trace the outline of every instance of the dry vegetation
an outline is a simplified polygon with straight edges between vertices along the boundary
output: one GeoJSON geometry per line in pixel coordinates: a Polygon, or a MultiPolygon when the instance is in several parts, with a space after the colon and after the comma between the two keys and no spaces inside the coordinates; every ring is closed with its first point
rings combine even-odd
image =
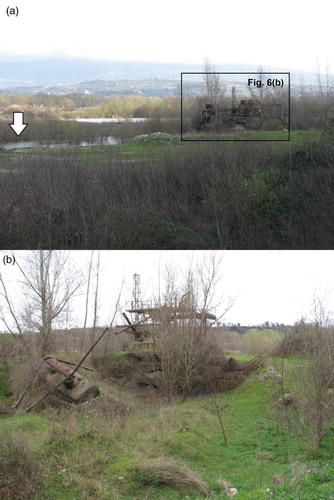
{"type": "MultiPolygon", "coordinates": [[[[32,119],[22,138],[28,140],[67,142],[78,145],[82,141],[91,141],[112,135],[124,139],[154,132],[166,132],[172,136],[148,137],[138,141],[128,140],[118,146],[75,147],[50,150],[42,149],[20,152],[0,151],[1,171],[0,245],[4,248],[32,248],[185,249],[189,248],[266,249],[324,249],[333,247],[333,128],[331,120],[332,101],[328,98],[304,95],[292,100],[291,143],[282,143],[257,141],[249,143],[187,143],[179,141],[180,125],[176,99],[147,104],[151,121],[144,123],[113,127],[107,124],[87,124],[57,120],[32,119]]],[[[109,115],[140,113],[129,97],[125,99],[110,104],[109,115]]],[[[5,143],[14,140],[7,122],[0,122],[0,141],[5,143]]],[[[43,96],[32,96],[44,105],[43,96]]],[[[275,139],[275,132],[268,132],[270,139],[275,139]]]]}
{"type": "Polygon", "coordinates": [[[275,350],[275,354],[281,358],[276,364],[278,378],[277,393],[283,400],[281,407],[283,433],[285,426],[291,431],[303,436],[307,441],[309,450],[318,450],[326,433],[333,423],[334,402],[333,393],[334,379],[333,368],[334,334],[333,328],[325,327],[319,323],[309,324],[302,321],[289,330],[275,350]],[[287,366],[287,360],[291,357],[297,358],[298,362],[292,367],[287,366]]]}
{"type": "Polygon", "coordinates": [[[0,448],[0,495],[2,499],[25,500],[30,500],[35,498],[42,484],[42,466],[32,450],[30,445],[26,438],[18,434],[14,433],[2,441],[0,448]]]}
{"type": "Polygon", "coordinates": [[[169,458],[159,458],[139,466],[134,469],[135,473],[135,479],[140,483],[146,486],[159,486],[184,487],[194,489],[202,495],[208,495],[208,488],[193,472],[179,464],[176,460],[169,458]]]}
{"type": "Polygon", "coordinates": [[[289,146],[279,147],[273,143],[216,145],[180,144],[166,143],[161,146],[155,142],[131,145],[132,156],[118,148],[106,147],[88,151],[62,150],[54,154],[5,154],[5,170],[3,174],[0,242],[3,248],[115,248],[119,249],[254,248],[332,248],[333,239],[332,216],[333,141],[330,132],[326,134],[297,136],[289,146]]]}
{"type": "MultiPolygon", "coordinates": [[[[138,376],[160,361],[153,358],[158,352],[141,350],[128,355],[121,353],[96,353],[95,358],[96,372],[89,372],[89,378],[100,386],[101,394],[98,398],[80,405],[74,405],[50,398],[32,412],[21,415],[26,403],[10,414],[2,412],[1,477],[1,494],[5,498],[41,500],[46,497],[53,499],[78,497],[87,499],[132,498],[142,499],[152,495],[158,498],[203,498],[210,494],[212,498],[222,498],[235,486],[239,492],[239,499],[266,499],[265,489],[270,488],[279,500],[298,498],[299,491],[306,500],[320,500],[323,490],[330,499],[331,487],[331,442],[330,431],[331,419],[324,421],[321,447],[317,449],[317,459],[301,457],[311,442],[308,430],[312,428],[312,413],[306,411],[306,406],[298,406],[302,396],[300,391],[293,406],[277,408],[276,402],[282,390],[293,390],[297,381],[302,381],[299,360],[284,360],[285,371],[280,370],[282,359],[271,360],[259,371],[249,376],[241,387],[225,393],[215,386],[211,394],[188,397],[184,404],[178,395],[166,403],[165,387],[139,386],[126,380],[130,374],[138,376]]],[[[201,356],[196,357],[202,376],[208,376],[221,371],[222,366],[212,362],[220,357],[216,345],[211,355],[210,344],[205,344],[201,352],[210,358],[210,363],[201,364],[201,356]]],[[[19,358],[9,360],[12,384],[21,377],[20,390],[27,375],[27,367],[20,362],[26,359],[22,351],[19,358]]],[[[178,351],[165,345],[171,359],[181,368],[182,357],[178,351]]],[[[18,386],[12,386],[15,396],[7,399],[7,406],[17,399],[18,386]]],[[[197,389],[197,370],[191,373],[197,389]]],[[[81,352],[72,352],[73,360],[81,356],[81,352]]],[[[308,399],[311,394],[309,385],[305,385],[308,391],[308,399]]],[[[233,361],[233,366],[240,366],[241,362],[233,361]]]]}

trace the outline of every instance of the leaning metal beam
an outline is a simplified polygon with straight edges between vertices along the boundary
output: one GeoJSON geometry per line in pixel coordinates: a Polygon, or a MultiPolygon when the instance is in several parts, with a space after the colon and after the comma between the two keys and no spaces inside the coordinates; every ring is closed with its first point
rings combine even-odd
{"type": "MultiPolygon", "coordinates": [[[[34,403],[27,408],[24,412],[25,413],[29,412],[29,411],[48,396],[53,393],[63,384],[74,375],[81,365],[86,358],[96,345],[101,339],[105,333],[109,330],[110,326],[104,330],[85,355],[81,360],[75,367],[73,371],[65,379],[55,386],[49,391],[34,403]]],[[[115,333],[117,334],[128,329],[129,327],[127,326],[116,332],[115,333]]]]}

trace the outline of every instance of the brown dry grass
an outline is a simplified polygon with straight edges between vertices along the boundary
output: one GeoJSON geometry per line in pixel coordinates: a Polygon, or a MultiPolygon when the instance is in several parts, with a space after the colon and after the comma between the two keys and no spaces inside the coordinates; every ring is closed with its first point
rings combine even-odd
{"type": "Polygon", "coordinates": [[[1,443],[0,450],[0,497],[4,499],[19,500],[33,499],[42,485],[42,468],[40,463],[32,450],[26,437],[20,434],[16,434],[9,437],[1,443]]]}
{"type": "Polygon", "coordinates": [[[134,469],[135,473],[135,479],[145,485],[158,486],[184,487],[194,489],[201,494],[206,495],[208,494],[208,489],[205,483],[198,478],[194,473],[174,459],[163,457],[161,458],[154,459],[142,465],[138,466],[134,469]]]}

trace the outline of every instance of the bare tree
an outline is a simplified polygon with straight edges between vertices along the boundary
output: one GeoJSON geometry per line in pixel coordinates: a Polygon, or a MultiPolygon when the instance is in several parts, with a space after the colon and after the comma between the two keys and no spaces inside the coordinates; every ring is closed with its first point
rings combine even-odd
{"type": "Polygon", "coordinates": [[[92,271],[93,259],[94,251],[92,251],[91,254],[88,268],[87,285],[86,291],[85,310],[85,315],[84,319],[83,330],[85,330],[87,325],[88,311],[89,299],[90,291],[91,277],[92,271]]]}
{"type": "Polygon", "coordinates": [[[88,264],[87,280],[86,289],[85,310],[85,314],[84,319],[83,330],[81,338],[81,352],[83,349],[85,338],[87,324],[89,305],[90,290],[93,260],[94,251],[92,251],[90,257],[89,266],[88,264]]]}
{"type": "Polygon", "coordinates": [[[208,57],[204,57],[204,80],[205,96],[210,103],[217,106],[218,101],[223,97],[224,93],[224,89],[221,83],[219,74],[215,71],[215,67],[211,63],[208,57]]]}
{"type": "Polygon", "coordinates": [[[261,64],[257,69],[257,74],[255,78],[256,78],[259,83],[260,81],[259,87],[251,86],[253,85],[248,86],[248,90],[254,100],[262,104],[265,96],[267,92],[266,89],[266,83],[265,85],[266,76],[264,72],[264,68],[261,64]]]}
{"type": "Polygon", "coordinates": [[[324,305],[316,296],[314,302],[314,309],[315,317],[313,323],[301,322],[295,326],[293,331],[284,339],[283,354],[290,356],[299,357],[298,363],[291,364],[288,375],[284,373],[285,387],[283,391],[283,360],[282,364],[280,388],[282,406],[284,413],[280,410],[281,415],[288,424],[288,432],[299,432],[304,436],[309,448],[313,450],[319,447],[333,417],[334,405],[333,395],[334,391],[334,372],[333,368],[334,336],[334,329],[328,325],[328,321],[324,305]],[[285,407],[284,393],[287,389],[292,399],[291,409],[285,407]]]}
{"type": "Polygon", "coordinates": [[[320,64],[317,59],[316,65],[315,74],[318,85],[320,95],[322,104],[321,112],[322,112],[323,123],[325,126],[328,125],[329,121],[334,119],[334,78],[329,65],[328,60],[323,74],[320,64]]]}
{"type": "Polygon", "coordinates": [[[224,415],[228,407],[228,403],[226,398],[224,394],[220,391],[219,385],[216,381],[208,386],[209,393],[205,400],[201,405],[201,406],[212,414],[215,415],[218,420],[223,435],[224,443],[226,446],[228,443],[226,424],[224,420],[224,415]]]}
{"type": "Polygon", "coordinates": [[[320,445],[323,437],[332,419],[334,409],[333,394],[334,377],[333,366],[333,360],[334,338],[332,329],[325,328],[315,323],[311,328],[308,329],[306,340],[307,351],[305,363],[301,364],[294,378],[294,392],[296,396],[297,408],[301,421],[307,421],[308,425],[305,429],[308,444],[311,449],[317,449],[320,445]]]}
{"type": "Polygon", "coordinates": [[[18,282],[21,291],[19,302],[15,307],[4,279],[0,274],[0,296],[2,300],[1,319],[11,333],[26,346],[25,332],[35,334],[36,348],[43,356],[49,350],[51,341],[51,335],[55,323],[60,321],[71,300],[81,287],[83,279],[69,262],[69,253],[49,250],[47,251],[41,250],[29,253],[22,258],[17,258],[16,261],[20,275],[18,282]]]}
{"type": "MultiPolygon", "coordinates": [[[[169,402],[175,392],[182,393],[184,398],[189,394],[196,391],[205,386],[205,378],[210,371],[209,366],[213,349],[217,355],[212,362],[213,368],[215,362],[223,359],[223,353],[216,348],[212,349],[209,339],[210,324],[218,320],[217,316],[213,312],[213,300],[215,296],[215,288],[219,281],[219,273],[221,261],[213,254],[210,258],[195,265],[191,263],[186,271],[167,268],[165,292],[158,302],[163,305],[160,310],[160,320],[155,335],[157,341],[152,352],[151,358],[155,369],[160,369],[161,390],[169,402]],[[182,285],[177,283],[180,275],[183,281],[182,285]]],[[[221,309],[223,302],[218,302],[217,307],[221,309]]],[[[231,305],[223,308],[225,312],[231,305]]],[[[223,313],[218,317],[222,317],[223,313]]]]}
{"type": "Polygon", "coordinates": [[[92,342],[95,338],[96,331],[96,327],[98,320],[98,302],[99,290],[100,270],[100,251],[98,251],[97,255],[97,259],[95,268],[96,278],[95,286],[94,301],[94,312],[93,321],[92,338],[92,342]]]}

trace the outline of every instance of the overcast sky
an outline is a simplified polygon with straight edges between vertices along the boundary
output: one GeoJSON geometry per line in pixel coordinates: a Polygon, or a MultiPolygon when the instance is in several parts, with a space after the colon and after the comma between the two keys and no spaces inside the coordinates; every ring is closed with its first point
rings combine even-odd
{"type": "Polygon", "coordinates": [[[56,2],[47,2],[40,0],[18,0],[13,3],[19,7],[18,18],[7,18],[5,11],[8,3],[2,2],[0,33],[0,57],[8,55],[43,56],[57,55],[80,56],[101,59],[196,63],[202,63],[205,56],[218,66],[222,63],[243,63],[247,72],[247,64],[263,65],[267,71],[280,67],[284,70],[297,69],[314,71],[317,57],[322,64],[333,62],[332,51],[332,2],[325,0],[310,3],[304,0],[256,1],[243,0],[226,2],[222,0],[197,1],[193,0],[170,0],[163,2],[148,0],[131,0],[123,1],[97,0],[91,2],[60,0],[56,2]]]}
{"type": "MultiPolygon", "coordinates": [[[[327,312],[331,313],[333,304],[334,278],[333,269],[334,251],[224,251],[215,253],[222,257],[221,266],[221,276],[215,299],[217,304],[224,295],[222,302],[215,312],[220,315],[229,302],[229,298],[235,299],[234,305],[226,315],[224,322],[239,323],[244,325],[261,324],[266,321],[292,324],[302,317],[313,320],[313,298],[315,294],[322,300],[327,312]]],[[[116,300],[124,280],[121,303],[123,309],[132,301],[133,273],[139,273],[141,278],[142,299],[149,300],[157,296],[159,289],[159,269],[161,281],[166,265],[173,264],[182,285],[182,275],[190,264],[203,263],[204,256],[209,256],[213,252],[197,251],[102,251],[101,256],[101,269],[99,310],[100,324],[108,324],[114,308],[116,300]]],[[[12,292],[20,290],[17,283],[17,267],[4,266],[1,259],[1,271],[12,292]]],[[[70,251],[73,264],[84,271],[90,257],[90,251],[70,251]]],[[[73,306],[73,325],[82,326],[84,310],[84,296],[77,298],[73,306]]],[[[22,266],[24,252],[13,252],[22,266]]],[[[94,308],[92,301],[90,311],[94,308]]]]}

